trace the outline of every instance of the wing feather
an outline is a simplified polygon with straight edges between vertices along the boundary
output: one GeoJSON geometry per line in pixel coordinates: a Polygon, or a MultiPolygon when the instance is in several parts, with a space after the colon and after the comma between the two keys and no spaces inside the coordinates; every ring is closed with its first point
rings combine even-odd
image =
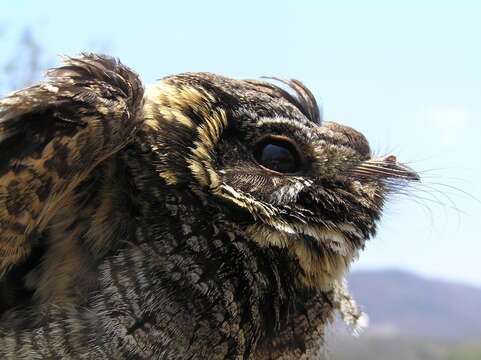
{"type": "Polygon", "coordinates": [[[0,102],[0,280],[10,267],[28,255],[33,245],[40,240],[40,235],[51,217],[55,214],[58,204],[102,161],[129,143],[141,118],[140,114],[142,105],[143,85],[135,73],[113,58],[91,54],[83,54],[78,58],[63,57],[65,65],[49,71],[47,81],[13,93],[0,102]]]}

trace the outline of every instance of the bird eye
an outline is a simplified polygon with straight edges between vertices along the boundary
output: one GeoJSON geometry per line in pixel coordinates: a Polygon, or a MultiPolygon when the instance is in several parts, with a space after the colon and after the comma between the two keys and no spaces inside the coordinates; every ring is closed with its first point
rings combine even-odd
{"type": "Polygon", "coordinates": [[[301,165],[301,158],[295,144],[291,139],[281,136],[270,135],[260,139],[255,146],[253,155],[256,161],[261,165],[266,168],[279,173],[294,173],[298,171],[301,165]]]}

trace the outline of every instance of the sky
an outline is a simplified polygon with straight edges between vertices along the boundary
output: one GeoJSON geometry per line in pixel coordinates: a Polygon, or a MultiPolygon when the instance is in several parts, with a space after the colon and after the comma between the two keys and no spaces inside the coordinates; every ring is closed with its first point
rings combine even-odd
{"type": "Polygon", "coordinates": [[[0,0],[0,65],[14,55],[23,33],[27,28],[42,47],[44,64],[56,64],[55,54],[74,55],[83,51],[104,52],[117,57],[140,74],[146,84],[168,75],[188,71],[209,71],[236,78],[255,78],[265,75],[299,79],[309,87],[323,105],[324,119],[351,126],[365,134],[376,154],[392,154],[418,171],[423,182],[407,190],[407,194],[396,196],[388,203],[376,237],[369,242],[353,269],[402,269],[424,276],[481,286],[481,142],[481,1],[475,1],[288,1],[115,1],[54,1],[0,0]]]}

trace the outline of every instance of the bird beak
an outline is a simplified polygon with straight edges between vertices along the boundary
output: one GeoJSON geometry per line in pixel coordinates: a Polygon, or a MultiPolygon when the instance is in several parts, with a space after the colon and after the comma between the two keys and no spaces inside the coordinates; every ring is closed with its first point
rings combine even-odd
{"type": "Polygon", "coordinates": [[[420,181],[420,177],[419,174],[409,167],[398,162],[395,156],[391,155],[384,158],[373,158],[363,162],[353,170],[353,174],[358,176],[370,178],[386,178],[403,179],[409,181],[420,181]]]}

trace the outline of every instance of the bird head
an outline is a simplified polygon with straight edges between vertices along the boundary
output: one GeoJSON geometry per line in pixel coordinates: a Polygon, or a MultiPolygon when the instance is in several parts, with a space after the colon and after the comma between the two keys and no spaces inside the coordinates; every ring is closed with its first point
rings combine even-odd
{"type": "Polygon", "coordinates": [[[156,156],[155,165],[159,175],[167,185],[184,188],[200,198],[199,206],[209,207],[210,211],[220,211],[238,223],[246,238],[262,247],[275,247],[284,249],[300,267],[298,279],[300,286],[327,290],[344,275],[353,259],[364,246],[365,241],[373,235],[387,195],[404,182],[420,180],[412,169],[397,162],[394,156],[379,158],[373,155],[366,139],[361,133],[349,127],[321,120],[319,108],[311,92],[300,81],[281,81],[290,88],[290,92],[269,82],[234,80],[208,73],[188,73],[165,78],[147,89],[144,111],[144,144],[156,156]]]}

